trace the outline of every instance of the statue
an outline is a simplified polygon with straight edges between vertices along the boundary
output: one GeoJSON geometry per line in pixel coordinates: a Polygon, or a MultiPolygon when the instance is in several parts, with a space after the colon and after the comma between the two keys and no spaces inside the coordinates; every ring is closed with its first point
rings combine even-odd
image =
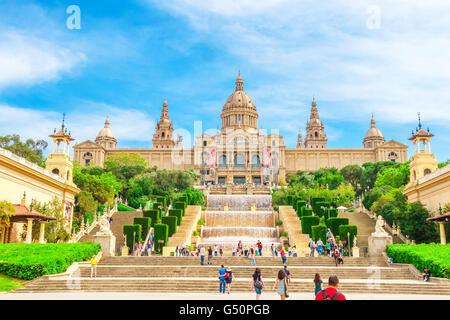
{"type": "Polygon", "coordinates": [[[384,225],[384,221],[381,215],[379,215],[377,221],[376,220],[375,231],[377,233],[386,233],[386,232],[383,227],[384,225]]]}
{"type": "Polygon", "coordinates": [[[100,231],[102,233],[108,234],[112,234],[110,228],[110,224],[107,216],[106,215],[102,215],[99,221],[100,231]]]}
{"type": "Polygon", "coordinates": [[[353,247],[357,247],[357,237],[355,234],[353,241],[353,247]]]}

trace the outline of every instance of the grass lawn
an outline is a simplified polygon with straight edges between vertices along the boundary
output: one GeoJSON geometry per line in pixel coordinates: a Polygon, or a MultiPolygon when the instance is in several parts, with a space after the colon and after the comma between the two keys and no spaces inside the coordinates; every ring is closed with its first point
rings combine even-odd
{"type": "Polygon", "coordinates": [[[0,274],[0,292],[4,292],[13,291],[24,286],[22,284],[23,282],[24,281],[20,281],[14,278],[4,275],[0,274]]]}

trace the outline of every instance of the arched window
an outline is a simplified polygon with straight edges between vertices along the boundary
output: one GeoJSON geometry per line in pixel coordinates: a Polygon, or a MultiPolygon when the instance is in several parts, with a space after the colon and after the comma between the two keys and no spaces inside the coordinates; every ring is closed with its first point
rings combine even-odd
{"type": "Polygon", "coordinates": [[[165,137],[165,133],[163,131],[161,135],[162,137],[163,139],[165,137]]]}
{"type": "Polygon", "coordinates": [[[260,159],[259,155],[253,155],[252,158],[252,167],[255,168],[259,168],[261,164],[260,163],[260,159]]]}
{"type": "Polygon", "coordinates": [[[430,174],[431,172],[431,170],[427,168],[427,169],[424,170],[424,175],[430,174]]]}
{"type": "Polygon", "coordinates": [[[241,153],[237,153],[234,158],[234,167],[237,168],[244,168],[244,163],[245,163],[244,159],[244,155],[241,153]]]}
{"type": "Polygon", "coordinates": [[[318,132],[316,132],[314,133],[315,137],[318,137],[318,132]]]}
{"type": "Polygon", "coordinates": [[[59,175],[59,169],[56,168],[52,170],[52,173],[55,174],[59,175]]]}
{"type": "Polygon", "coordinates": [[[202,153],[202,161],[203,165],[208,165],[209,157],[209,152],[206,151],[202,153]]]}
{"type": "Polygon", "coordinates": [[[219,158],[219,168],[227,168],[227,159],[226,155],[221,155],[219,158]]]}

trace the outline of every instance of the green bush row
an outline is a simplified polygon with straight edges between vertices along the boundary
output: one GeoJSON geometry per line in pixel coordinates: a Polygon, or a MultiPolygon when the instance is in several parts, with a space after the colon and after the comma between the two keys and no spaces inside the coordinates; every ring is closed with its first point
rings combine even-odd
{"type": "Polygon", "coordinates": [[[145,217],[135,217],[133,221],[134,225],[141,225],[141,238],[144,239],[146,238],[149,231],[150,231],[151,225],[151,218],[145,217]]]}
{"type": "Polygon", "coordinates": [[[162,224],[164,224],[168,225],[168,237],[171,237],[177,230],[177,220],[178,220],[177,216],[163,216],[161,220],[162,224]]]}
{"type": "Polygon", "coordinates": [[[177,217],[177,225],[180,226],[182,222],[183,212],[183,210],[181,209],[172,209],[170,210],[169,211],[169,216],[173,216],[177,217]]]}
{"type": "Polygon", "coordinates": [[[320,219],[318,216],[302,216],[301,221],[302,233],[305,234],[309,234],[311,235],[312,230],[312,226],[319,225],[320,219]]]}
{"type": "Polygon", "coordinates": [[[326,220],[326,224],[329,229],[330,227],[330,229],[334,236],[340,235],[339,234],[339,226],[342,225],[349,225],[349,220],[348,218],[344,218],[332,217],[331,218],[326,220]]]}
{"type": "Polygon", "coordinates": [[[323,224],[318,224],[320,225],[315,225],[311,227],[311,238],[312,238],[316,241],[318,241],[320,239],[325,243],[327,239],[327,226],[323,224]]]}
{"type": "Polygon", "coordinates": [[[0,244],[0,273],[8,275],[20,279],[31,280],[40,276],[48,274],[55,274],[65,272],[70,265],[74,262],[79,262],[89,260],[94,255],[98,253],[100,249],[100,245],[92,243],[68,243],[34,244],[17,243],[15,244],[0,244]]]}
{"type": "Polygon", "coordinates": [[[348,233],[350,233],[350,245],[353,246],[353,240],[354,238],[357,234],[357,226],[355,225],[340,225],[339,228],[339,234],[340,240],[344,240],[348,242],[348,233]]]}
{"type": "Polygon", "coordinates": [[[124,225],[123,228],[123,233],[126,237],[126,243],[128,247],[132,250],[135,242],[141,242],[142,240],[142,236],[141,238],[142,232],[142,226],[137,224],[133,225],[124,225]]]}
{"type": "Polygon", "coordinates": [[[167,245],[168,237],[168,225],[166,224],[155,224],[154,229],[154,240],[155,252],[160,253],[163,247],[167,245]],[[159,240],[163,240],[163,243],[159,243],[159,240]]]}
{"type": "Polygon", "coordinates": [[[160,223],[161,214],[160,210],[156,209],[152,209],[150,210],[143,210],[143,216],[151,219],[151,225],[153,228],[155,224],[160,223]]]}

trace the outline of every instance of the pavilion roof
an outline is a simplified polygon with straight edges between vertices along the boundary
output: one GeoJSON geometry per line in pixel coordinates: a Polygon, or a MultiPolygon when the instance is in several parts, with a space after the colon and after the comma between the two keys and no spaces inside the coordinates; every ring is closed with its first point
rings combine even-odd
{"type": "Polygon", "coordinates": [[[444,222],[450,222],[450,212],[448,212],[446,213],[438,216],[427,218],[427,221],[444,222]]]}
{"type": "Polygon", "coordinates": [[[10,221],[13,222],[22,222],[27,220],[25,219],[31,218],[36,220],[43,221],[57,220],[55,217],[47,216],[39,212],[34,210],[30,210],[30,208],[26,206],[19,204],[13,204],[13,206],[15,210],[15,212],[10,212],[11,216],[10,221]]]}

